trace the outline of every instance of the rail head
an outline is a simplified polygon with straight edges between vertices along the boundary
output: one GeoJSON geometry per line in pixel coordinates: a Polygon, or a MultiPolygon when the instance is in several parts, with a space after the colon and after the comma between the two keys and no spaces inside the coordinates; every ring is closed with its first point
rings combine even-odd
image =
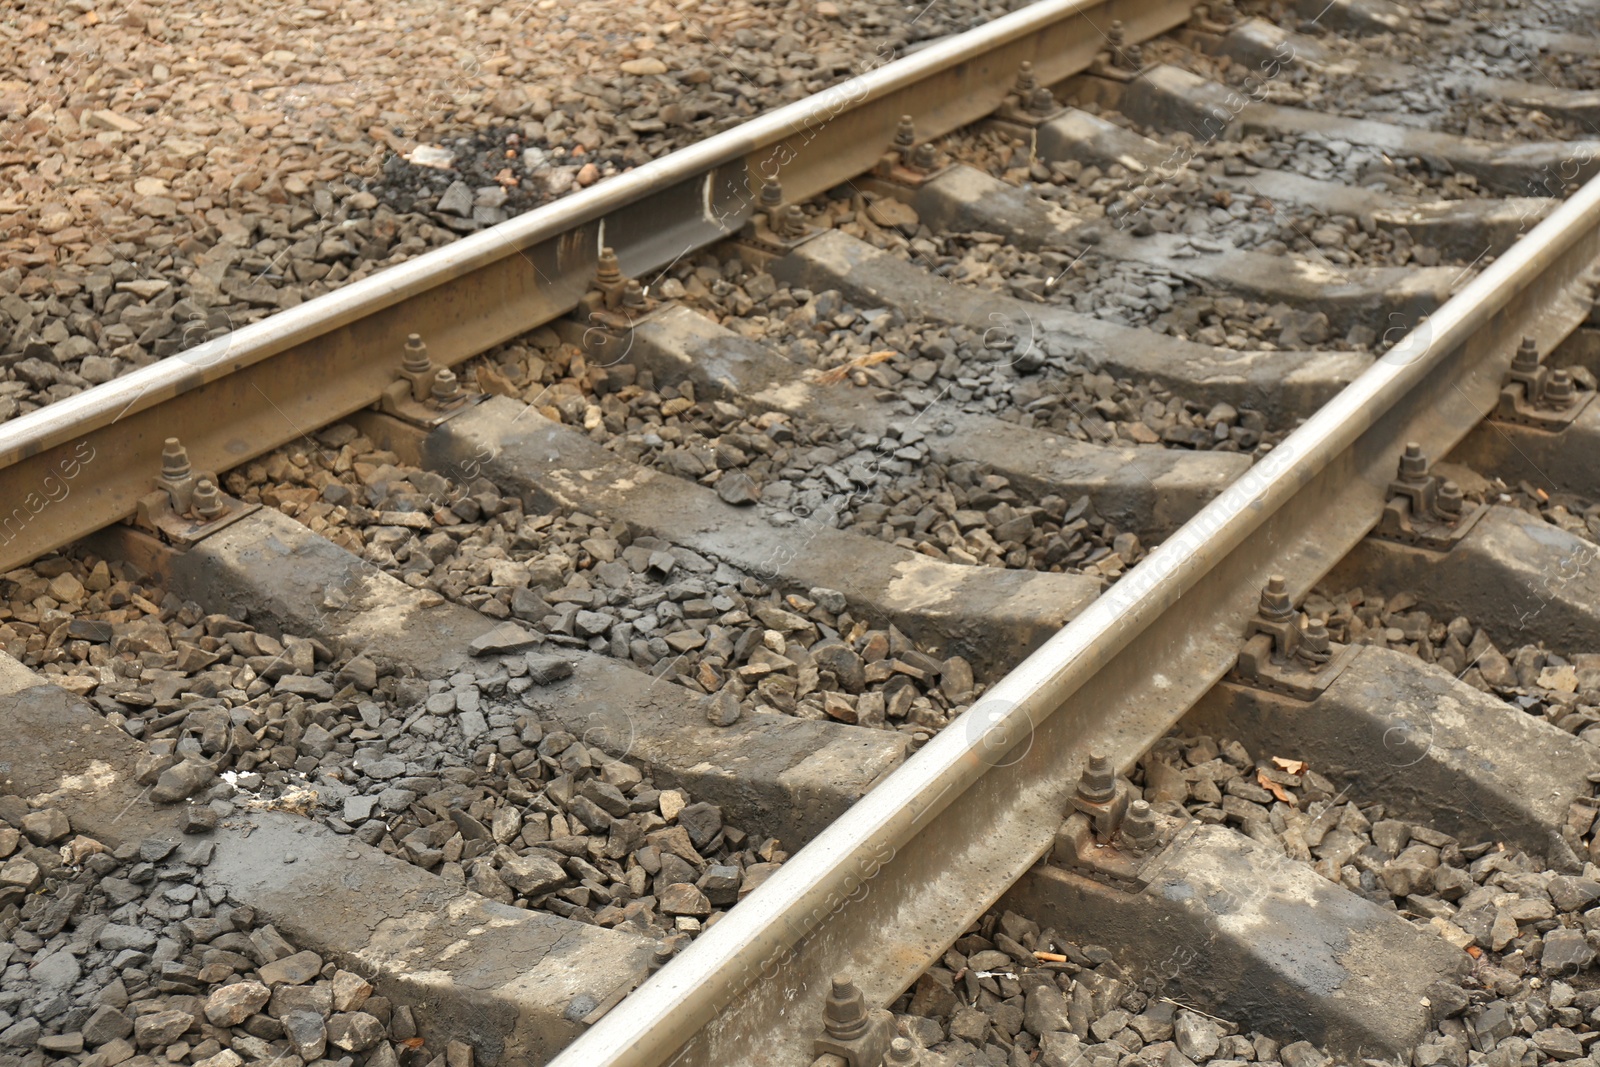
{"type": "Polygon", "coordinates": [[[941,733],[795,856],[776,874],[552,1062],[552,1067],[658,1067],[665,1064],[807,1065],[830,975],[850,971],[871,1000],[887,1004],[1049,845],[1071,782],[1091,746],[1102,748],[1126,768],[1230,666],[1265,575],[1284,571],[1297,594],[1312,586],[1375,522],[1399,452],[1410,437],[1442,455],[1489,411],[1518,336],[1536,335],[1547,349],[1587,316],[1587,277],[1600,255],[1600,179],[1591,181],[1423,323],[941,733]]]}

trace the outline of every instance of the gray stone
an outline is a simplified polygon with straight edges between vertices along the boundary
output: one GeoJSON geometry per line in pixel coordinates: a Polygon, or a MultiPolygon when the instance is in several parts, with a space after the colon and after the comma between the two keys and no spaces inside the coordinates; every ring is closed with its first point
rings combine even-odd
{"type": "Polygon", "coordinates": [[[964,1040],[972,1044],[981,1046],[984,1042],[989,1028],[988,1016],[976,1008],[964,1007],[956,1011],[949,1024],[949,1034],[952,1039],[964,1040]]]}
{"type": "Polygon", "coordinates": [[[437,211],[465,218],[471,216],[474,203],[474,195],[472,189],[463,181],[458,180],[451,183],[439,200],[436,206],[437,211]]]}
{"type": "Polygon", "coordinates": [[[364,1012],[335,1013],[327,1022],[328,1041],[340,1048],[352,1052],[359,1052],[374,1047],[385,1035],[383,1024],[375,1017],[364,1012]]]}
{"type": "Polygon", "coordinates": [[[322,677],[295,675],[286,675],[277,682],[274,688],[274,692],[302,696],[317,700],[331,700],[336,692],[332,683],[322,677]]]}
{"type": "Polygon", "coordinates": [[[1132,1018],[1129,1024],[1140,1036],[1145,1043],[1170,1040],[1173,1035],[1173,1022],[1175,1007],[1171,1002],[1158,1000],[1153,1002],[1142,1012],[1132,1018]]]}
{"type": "Polygon", "coordinates": [[[1215,1055],[1219,1049],[1222,1035],[1221,1027],[1213,1020],[1191,1012],[1179,1011],[1174,1020],[1174,1041],[1181,1052],[1191,1060],[1199,1061],[1208,1059],[1215,1055]]]}
{"type": "Polygon", "coordinates": [[[838,615],[844,612],[847,602],[845,595],[840,591],[823,587],[818,587],[810,590],[810,598],[823,610],[833,615],[838,615]]]}
{"type": "Polygon", "coordinates": [[[1571,976],[1587,968],[1595,962],[1596,952],[1587,942],[1584,932],[1580,929],[1558,929],[1545,934],[1541,968],[1546,976],[1571,976]]]}
{"type": "Polygon", "coordinates": [[[258,982],[244,981],[223,986],[212,992],[205,1001],[204,1012],[208,1021],[216,1026],[231,1027],[239,1025],[262,1008],[270,998],[271,992],[268,987],[258,982]]]}
{"type": "Polygon", "coordinates": [[[1600,882],[1591,879],[1564,875],[1558,875],[1551,878],[1546,888],[1559,911],[1575,911],[1587,908],[1600,898],[1600,882]]]}
{"type": "Polygon", "coordinates": [[[864,663],[859,655],[837,639],[829,639],[818,643],[809,651],[819,670],[832,672],[841,687],[850,693],[860,693],[866,686],[864,663]]]}
{"type": "Polygon", "coordinates": [[[91,620],[76,619],[69,624],[68,636],[74,638],[97,643],[109,643],[115,634],[114,624],[91,620]]]}
{"type": "Polygon", "coordinates": [[[736,866],[720,865],[711,865],[696,883],[713,906],[729,907],[737,902],[742,873],[741,869],[736,866]]]}
{"type": "Polygon", "coordinates": [[[564,885],[569,880],[566,872],[560,864],[542,855],[532,854],[523,856],[503,855],[498,870],[501,879],[513,889],[529,897],[537,896],[564,885]]]}
{"type": "Polygon", "coordinates": [[[62,1055],[76,1055],[82,1052],[84,1047],[83,1033],[76,1031],[43,1036],[38,1039],[37,1047],[44,1051],[62,1055]]]}
{"type": "Polygon", "coordinates": [[[372,985],[355,973],[343,970],[337,970],[331,982],[332,990],[332,1004],[335,1009],[342,1012],[356,1010],[373,994],[372,985]]]}
{"type": "Polygon", "coordinates": [[[1082,1042],[1074,1033],[1056,1031],[1039,1035],[1041,1056],[1039,1061],[1040,1067],[1082,1067],[1080,1061],[1082,1042]]]}
{"type": "Polygon", "coordinates": [[[262,982],[270,986],[282,983],[293,985],[300,985],[317,977],[322,967],[322,958],[311,951],[302,951],[264,965],[258,971],[262,982]]]}
{"type": "Polygon", "coordinates": [[[133,1022],[123,1012],[110,1005],[101,1005],[81,1027],[85,1043],[91,1047],[129,1036],[133,1031],[133,1022]]]}
{"type": "Polygon", "coordinates": [[[176,849],[176,841],[160,837],[150,837],[141,841],[139,845],[139,857],[143,862],[155,863],[164,859],[176,849]]]}
{"type": "Polygon", "coordinates": [[[1532,1037],[1533,1044],[1541,1052],[1553,1059],[1560,1061],[1571,1060],[1583,1055],[1583,1046],[1577,1034],[1566,1028],[1554,1027],[1537,1031],[1532,1037]]]}
{"type": "Polygon", "coordinates": [[[207,806],[189,805],[180,818],[179,829],[185,834],[193,835],[210,832],[216,828],[219,818],[217,812],[207,806]]]}
{"type": "Polygon", "coordinates": [[[169,1010],[140,1016],[134,1022],[134,1038],[138,1047],[145,1048],[165,1046],[177,1040],[196,1022],[196,1017],[185,1011],[169,1010]]]}
{"type": "Polygon", "coordinates": [[[404,775],[407,769],[405,761],[395,756],[379,757],[366,750],[357,753],[354,763],[356,769],[367,776],[379,781],[384,781],[404,775]]]}
{"type": "Polygon", "coordinates": [[[1407,824],[1398,820],[1380,820],[1372,825],[1371,834],[1375,845],[1389,857],[1397,856],[1410,840],[1410,829],[1407,824]]]}
{"type": "Polygon", "coordinates": [[[537,592],[525,587],[512,590],[510,609],[512,614],[521,619],[537,622],[552,613],[552,608],[537,592]]]}
{"type": "Polygon", "coordinates": [[[41,879],[41,872],[38,866],[31,861],[20,856],[15,856],[0,865],[0,889],[11,887],[20,888],[25,891],[31,891],[36,887],[41,879]]]}
{"type": "Polygon", "coordinates": [[[678,814],[677,821],[687,832],[696,850],[704,850],[715,837],[722,827],[722,817],[721,810],[718,806],[705,802],[699,802],[685,806],[678,814]]]}
{"type": "Polygon", "coordinates": [[[730,689],[723,689],[705,699],[704,703],[707,721],[715,726],[726,727],[733,725],[741,718],[742,710],[739,699],[730,689]]]}
{"type": "Polygon", "coordinates": [[[616,786],[600,779],[592,779],[583,785],[580,791],[582,795],[600,807],[610,816],[618,818],[626,816],[631,811],[631,803],[616,786]]]}
{"type": "Polygon", "coordinates": [[[1109,1012],[1093,1022],[1090,1028],[1092,1036],[1103,1042],[1107,1042],[1127,1026],[1131,1018],[1130,1013],[1124,1010],[1118,1009],[1109,1012]]]}
{"type": "Polygon", "coordinates": [[[322,1016],[308,1011],[294,1010],[284,1014],[281,1019],[285,1036],[296,1055],[308,1063],[321,1059],[326,1049],[327,1041],[326,1027],[322,1016]]]}
{"type": "Polygon", "coordinates": [[[540,635],[514,623],[502,622],[484,634],[469,642],[469,651],[474,656],[479,656],[520,651],[539,643],[542,639],[540,635]]]}
{"type": "Polygon", "coordinates": [[[525,657],[529,676],[536,685],[548,685],[571,676],[573,672],[573,665],[571,661],[560,656],[547,653],[528,652],[525,657]]]}
{"type": "Polygon", "coordinates": [[[696,886],[686,883],[678,883],[667,886],[660,895],[659,906],[663,915],[705,917],[711,913],[711,902],[696,886]]]}
{"type": "Polygon", "coordinates": [[[587,637],[598,636],[607,633],[615,623],[614,619],[608,614],[587,610],[580,610],[574,615],[573,622],[574,626],[580,635],[587,637]]]}
{"type": "Polygon", "coordinates": [[[728,504],[736,506],[751,506],[760,500],[760,489],[744,471],[734,470],[726,473],[717,481],[715,488],[719,497],[728,504]]]}
{"type": "Polygon", "coordinates": [[[470,744],[488,732],[488,725],[485,717],[480,711],[463,711],[459,716],[458,720],[465,742],[470,744]]]}
{"type": "Polygon", "coordinates": [[[1394,896],[1403,898],[1415,894],[1425,894],[1433,887],[1433,870],[1418,863],[1399,860],[1386,863],[1379,874],[1384,887],[1394,896]]]}
{"type": "Polygon", "coordinates": [[[1509,1005],[1503,1000],[1494,1000],[1485,1005],[1472,1019],[1472,1027],[1483,1047],[1490,1047],[1508,1038],[1515,1032],[1516,1022],[1509,1005]]]}
{"type": "Polygon", "coordinates": [[[1280,1051],[1280,1058],[1285,1067],[1320,1067],[1329,1060],[1323,1053],[1307,1041],[1298,1041],[1285,1046],[1280,1051]]]}
{"type": "Polygon", "coordinates": [[[346,797],[343,806],[343,818],[347,823],[356,824],[371,818],[378,802],[376,796],[357,796],[346,797]]]}
{"type": "Polygon", "coordinates": [[[34,1046],[41,1032],[42,1028],[38,1019],[30,1017],[18,1021],[0,1032],[0,1046],[7,1047],[26,1048],[34,1046]]]}
{"type": "Polygon", "coordinates": [[[1470,997],[1466,990],[1454,983],[1440,981],[1430,984],[1427,991],[1431,1015],[1436,1022],[1445,1018],[1459,1014],[1470,1005],[1470,997]]]}
{"type": "Polygon", "coordinates": [[[100,947],[114,952],[129,949],[144,951],[153,948],[157,941],[157,934],[136,926],[114,923],[108,923],[100,932],[97,942],[100,947]]]}
{"type": "Polygon", "coordinates": [[[215,778],[215,770],[210,764],[195,760],[186,760],[161,773],[156,785],[151,792],[152,799],[159,803],[175,803],[187,798],[210,784],[215,778]]]}
{"type": "Polygon", "coordinates": [[[22,820],[20,829],[35,845],[44,846],[64,839],[71,831],[70,821],[64,813],[56,809],[44,809],[27,814],[22,820]]]}
{"type": "Polygon", "coordinates": [[[365,692],[370,692],[376,687],[378,680],[378,671],[376,663],[362,654],[354,657],[336,673],[335,680],[340,686],[351,685],[365,692]]]}
{"type": "Polygon", "coordinates": [[[319,982],[312,984],[295,986],[291,985],[279,985],[274,989],[266,1010],[273,1017],[282,1018],[291,1012],[299,1011],[312,1013],[324,1018],[333,1011],[333,993],[329,984],[319,982]]]}
{"type": "Polygon", "coordinates": [[[1028,990],[1025,1002],[1024,1028],[1042,1040],[1048,1033],[1071,1030],[1068,1018],[1068,1002],[1066,996],[1054,985],[1040,982],[1028,990]]]}
{"type": "Polygon", "coordinates": [[[44,1000],[69,993],[82,974],[78,959],[67,951],[58,951],[35,961],[28,974],[39,987],[38,1000],[44,1000]]]}

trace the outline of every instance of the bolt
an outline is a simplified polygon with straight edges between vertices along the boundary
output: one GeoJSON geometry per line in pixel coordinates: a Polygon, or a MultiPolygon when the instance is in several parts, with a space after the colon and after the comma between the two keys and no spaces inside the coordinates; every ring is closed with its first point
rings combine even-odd
{"type": "Polygon", "coordinates": [[[431,365],[426,346],[419,334],[413,333],[408,336],[403,352],[403,369],[408,372],[415,373],[423,373],[430,369],[431,365]]]}
{"type": "Polygon", "coordinates": [[[1141,71],[1143,66],[1141,45],[1134,44],[1129,46],[1121,52],[1125,62],[1126,68],[1134,72],[1141,71]]]}
{"type": "Polygon", "coordinates": [[[767,214],[768,225],[772,232],[779,236],[794,236],[792,216],[801,213],[798,205],[783,205],[781,183],[772,180],[762,187],[761,202],[767,214]]]}
{"type": "Polygon", "coordinates": [[[915,1045],[906,1037],[896,1037],[890,1044],[889,1050],[882,1062],[885,1067],[915,1067],[921,1061],[915,1045]]]}
{"type": "Polygon", "coordinates": [[[456,375],[448,367],[439,371],[435,377],[432,388],[432,400],[441,405],[445,405],[460,399],[464,394],[456,375]]]}
{"type": "Polygon", "coordinates": [[[780,214],[776,231],[780,236],[789,237],[796,237],[804,233],[806,224],[804,212],[798,204],[791,204],[783,208],[780,214]]]}
{"type": "Polygon", "coordinates": [[[180,516],[191,509],[195,478],[187,451],[177,437],[169,437],[164,440],[161,474],[155,480],[156,485],[167,492],[173,511],[180,516]]]}
{"type": "Polygon", "coordinates": [[[1444,481],[1435,495],[1435,508],[1441,517],[1451,520],[1459,518],[1464,508],[1464,495],[1460,487],[1454,481],[1444,481]]]}
{"type": "Polygon", "coordinates": [[[1090,756],[1088,765],[1081,774],[1077,786],[1077,794],[1080,799],[1090,804],[1102,804],[1110,801],[1116,796],[1116,783],[1115,772],[1107,756],[1103,753],[1093,752],[1090,756]]]}
{"type": "Polygon", "coordinates": [[[913,168],[917,167],[917,148],[915,144],[915,128],[910,115],[903,115],[898,122],[894,138],[894,147],[902,166],[913,168]]]}
{"type": "Polygon", "coordinates": [[[192,495],[192,509],[197,518],[205,522],[214,521],[226,512],[227,508],[215,483],[208,478],[199,480],[192,495]]]}
{"type": "Polygon", "coordinates": [[[1524,335],[1514,356],[1513,363],[1511,368],[1513,372],[1530,373],[1537,369],[1539,362],[1539,355],[1536,340],[1531,337],[1524,335]]]}
{"type": "Polygon", "coordinates": [[[1325,622],[1320,619],[1312,619],[1307,627],[1302,633],[1297,653],[1302,662],[1312,668],[1330,661],[1331,655],[1329,634],[1325,622]]]}
{"type": "Polygon", "coordinates": [[[1120,20],[1114,20],[1109,28],[1106,37],[1109,48],[1111,65],[1116,68],[1125,69],[1131,66],[1130,50],[1125,49],[1126,39],[1125,27],[1120,20]]]}
{"type": "Polygon", "coordinates": [[[620,285],[623,279],[618,259],[613,248],[606,247],[601,250],[597,265],[596,280],[599,286],[604,287],[620,285]]]}
{"type": "Polygon", "coordinates": [[[1030,112],[1041,115],[1050,113],[1056,109],[1057,104],[1052,92],[1047,88],[1041,86],[1033,91],[1027,100],[1026,106],[1030,112]]]}
{"type": "Polygon", "coordinates": [[[425,401],[428,397],[434,371],[426,346],[419,334],[414,333],[409,335],[402,353],[401,378],[409,383],[411,399],[418,402],[425,401]]]}
{"type": "Polygon", "coordinates": [[[656,943],[648,966],[651,974],[665,966],[673,958],[674,950],[672,943],[663,940],[656,943]]]}
{"type": "Polygon", "coordinates": [[[1427,457],[1417,442],[1407,442],[1399,464],[1399,480],[1411,484],[1418,484],[1426,481],[1429,464],[1427,457]]]}
{"type": "Polygon", "coordinates": [[[1156,823],[1153,810],[1146,800],[1133,800],[1121,830],[1124,840],[1136,850],[1147,851],[1159,841],[1159,829],[1156,823]]]}
{"type": "Polygon", "coordinates": [[[1561,410],[1571,405],[1576,397],[1570,373],[1565,370],[1554,370],[1547,380],[1543,398],[1547,405],[1561,410]]]}
{"type": "Polygon", "coordinates": [[[833,977],[831,991],[825,1003],[824,1016],[824,1029],[829,1037],[842,1042],[852,1040],[865,1033],[870,1023],[863,996],[849,975],[842,974],[833,977]]]}
{"type": "Polygon", "coordinates": [[[1286,579],[1281,575],[1272,575],[1262,591],[1259,602],[1258,612],[1262,617],[1277,622],[1284,621],[1292,617],[1294,611],[1291,599],[1287,591],[1286,579]]]}
{"type": "Polygon", "coordinates": [[[642,286],[638,280],[630,278],[626,282],[622,298],[623,307],[637,309],[646,307],[646,298],[642,286]]]}
{"type": "Polygon", "coordinates": [[[1039,84],[1031,62],[1025,61],[1020,64],[1014,88],[1019,97],[1026,99],[1039,84]]]}
{"type": "Polygon", "coordinates": [[[938,161],[936,151],[932,143],[928,142],[917,146],[912,152],[912,165],[918,170],[926,172],[932,170],[938,161]]]}
{"type": "Polygon", "coordinates": [[[903,151],[912,147],[915,142],[915,129],[912,116],[903,114],[898,121],[894,137],[893,144],[903,151]]]}
{"type": "Polygon", "coordinates": [[[165,439],[162,455],[162,477],[172,481],[179,481],[191,475],[192,469],[186,449],[175,436],[165,439]]]}

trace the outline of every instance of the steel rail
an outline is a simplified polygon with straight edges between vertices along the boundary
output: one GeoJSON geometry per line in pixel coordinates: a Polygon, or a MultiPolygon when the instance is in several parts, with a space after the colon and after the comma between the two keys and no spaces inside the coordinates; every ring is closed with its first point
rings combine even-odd
{"type": "Polygon", "coordinates": [[[1231,666],[1264,580],[1279,572],[1301,596],[1374,525],[1405,441],[1417,441],[1433,456],[1443,455],[1489,412],[1519,337],[1533,334],[1545,352],[1586,318],[1589,306],[1584,276],[1600,255],[1600,183],[1593,180],[1401,342],[958,719],[552,1062],[552,1067],[655,1067],[670,1064],[799,1066],[809,1063],[831,975],[850,972],[873,1004],[888,1004],[1049,848],[1082,761],[1092,749],[1105,750],[1125,769],[1231,666]]]}
{"type": "Polygon", "coordinates": [[[919,139],[939,136],[982,118],[1001,105],[1024,60],[1050,85],[1091,65],[1112,19],[1124,22],[1129,42],[1156,36],[1188,19],[1187,0],[1043,0],[1031,6],[897,60],[877,55],[838,85],[574,194],[66,400],[0,425],[0,573],[131,514],[159,471],[163,440],[180,436],[198,469],[228,470],[373,402],[394,378],[407,334],[422,332],[436,363],[455,364],[572,310],[592,281],[600,247],[613,246],[625,272],[639,277],[736,232],[755,214],[763,183],[781,179],[785,202],[801,201],[871,169],[891,144],[899,115],[914,115],[919,139]]]}

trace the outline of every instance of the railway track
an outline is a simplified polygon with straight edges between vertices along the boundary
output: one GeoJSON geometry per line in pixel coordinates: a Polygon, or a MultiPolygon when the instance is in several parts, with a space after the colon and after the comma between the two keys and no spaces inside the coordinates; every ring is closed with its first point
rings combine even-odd
{"type": "Polygon", "coordinates": [[[0,761],[0,1054],[22,1062],[264,1062],[652,1064],[1279,1063],[1408,1059],[1426,1065],[1582,1059],[1593,1041],[1600,655],[1595,471],[1597,42],[1564,12],[1356,0],[1262,7],[1043,2],[410,262],[0,426],[0,674],[6,754],[0,761]]]}

